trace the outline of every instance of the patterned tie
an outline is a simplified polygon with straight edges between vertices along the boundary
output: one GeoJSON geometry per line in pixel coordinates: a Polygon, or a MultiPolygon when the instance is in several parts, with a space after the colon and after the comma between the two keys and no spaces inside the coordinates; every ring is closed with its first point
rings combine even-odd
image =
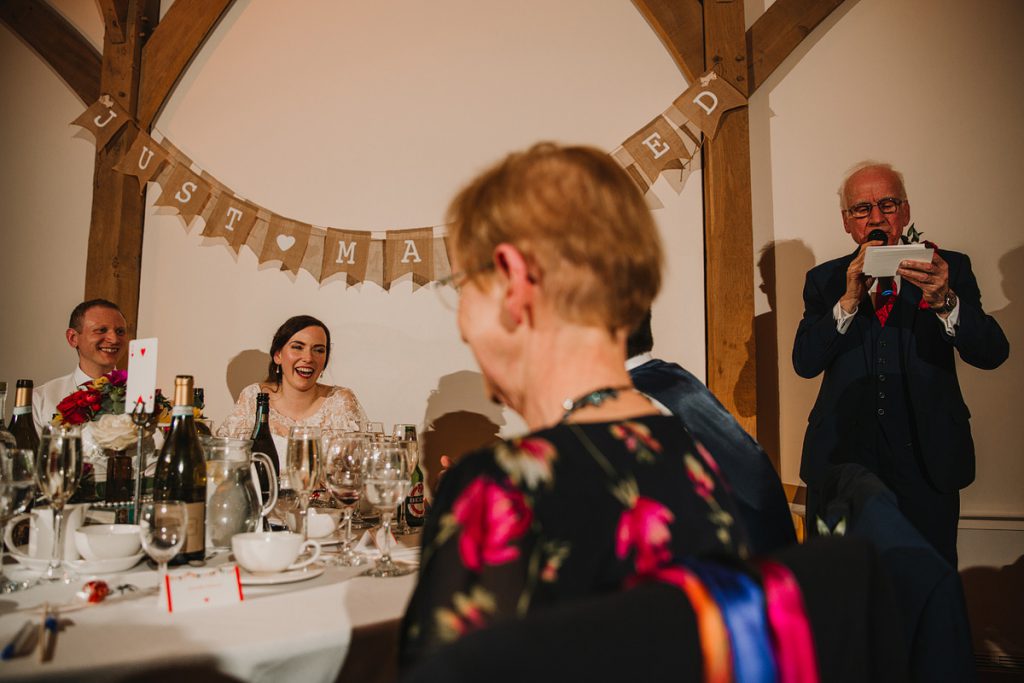
{"type": "Polygon", "coordinates": [[[893,277],[879,277],[877,283],[877,287],[875,295],[875,313],[882,327],[884,327],[888,317],[891,312],[897,297],[897,293],[895,283],[893,277]]]}

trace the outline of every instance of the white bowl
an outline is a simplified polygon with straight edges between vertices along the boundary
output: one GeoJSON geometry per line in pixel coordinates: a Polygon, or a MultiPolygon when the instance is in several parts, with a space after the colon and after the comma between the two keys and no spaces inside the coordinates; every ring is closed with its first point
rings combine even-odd
{"type": "Polygon", "coordinates": [[[81,527],[75,531],[75,545],[84,559],[91,561],[125,558],[138,554],[141,548],[140,529],[138,525],[122,524],[111,524],[109,525],[96,525],[81,527]]]}
{"type": "Polygon", "coordinates": [[[334,532],[338,527],[342,512],[342,510],[335,508],[315,508],[311,507],[307,518],[308,530],[308,537],[313,538],[322,538],[328,536],[334,532]]]}

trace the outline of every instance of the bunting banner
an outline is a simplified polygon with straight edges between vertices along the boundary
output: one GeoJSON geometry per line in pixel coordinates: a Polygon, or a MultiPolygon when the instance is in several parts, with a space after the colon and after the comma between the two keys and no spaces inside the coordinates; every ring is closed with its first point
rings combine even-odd
{"type": "MultiPolygon", "coordinates": [[[[186,230],[198,217],[203,220],[202,236],[214,244],[223,243],[237,255],[244,245],[257,256],[259,263],[280,263],[280,269],[295,276],[303,269],[321,284],[336,277],[350,287],[372,281],[388,291],[392,284],[408,275],[414,289],[451,274],[446,226],[428,226],[377,231],[315,226],[280,215],[236,194],[232,189],[202,169],[169,140],[152,138],[111,96],[104,94],[71,123],[93,132],[98,150],[106,147],[119,132],[135,136],[127,152],[115,162],[114,171],[137,178],[141,192],[152,181],[162,188],[154,204],[177,212],[184,219],[186,230]]],[[[659,178],[665,178],[674,191],[680,194],[690,173],[700,168],[700,152],[705,141],[715,137],[725,112],[747,105],[745,96],[712,70],[702,75],[664,110],[610,153],[644,195],[651,209],[662,206],[652,189],[659,178]]]]}

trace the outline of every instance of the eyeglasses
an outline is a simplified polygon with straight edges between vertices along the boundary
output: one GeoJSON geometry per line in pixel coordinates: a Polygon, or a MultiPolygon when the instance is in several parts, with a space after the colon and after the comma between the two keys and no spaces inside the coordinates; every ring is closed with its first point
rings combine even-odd
{"type": "Polygon", "coordinates": [[[877,206],[880,212],[887,215],[896,213],[905,200],[893,197],[886,197],[881,199],[876,203],[864,202],[853,205],[845,210],[847,213],[856,218],[865,218],[869,216],[874,206],[877,206]]]}
{"type": "Polygon", "coordinates": [[[444,306],[453,311],[457,310],[462,288],[471,277],[491,270],[495,267],[493,262],[481,267],[465,271],[458,271],[433,282],[431,286],[444,306]]]}

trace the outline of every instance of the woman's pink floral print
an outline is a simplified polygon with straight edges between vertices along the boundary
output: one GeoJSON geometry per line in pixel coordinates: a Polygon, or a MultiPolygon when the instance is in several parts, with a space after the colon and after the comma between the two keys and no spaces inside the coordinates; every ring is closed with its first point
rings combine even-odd
{"type": "Polygon", "coordinates": [[[525,533],[532,521],[532,513],[520,491],[501,486],[488,478],[484,477],[476,480],[463,491],[452,507],[452,514],[462,528],[458,546],[463,565],[473,571],[478,571],[485,565],[499,565],[519,558],[520,551],[513,543],[525,533]]]}
{"type": "Polygon", "coordinates": [[[646,425],[634,422],[627,421],[613,425],[610,429],[613,436],[623,441],[630,451],[636,451],[639,445],[642,444],[648,449],[655,452],[661,452],[661,444],[651,436],[650,431],[646,425]]]}
{"type": "Polygon", "coordinates": [[[524,485],[529,489],[534,489],[540,484],[550,485],[553,481],[552,464],[558,455],[554,446],[546,440],[538,438],[526,438],[518,441],[513,441],[513,448],[502,446],[496,449],[495,456],[499,465],[511,478],[515,483],[524,485]]]}
{"type": "Polygon", "coordinates": [[[707,472],[696,459],[692,455],[688,454],[684,457],[684,462],[686,467],[688,476],[694,487],[696,493],[705,499],[711,498],[715,487],[714,480],[709,476],[707,472]]]}
{"type": "Polygon", "coordinates": [[[669,526],[674,520],[674,516],[669,509],[657,501],[643,496],[638,496],[633,507],[623,512],[620,518],[617,530],[616,555],[621,559],[625,558],[631,549],[635,551],[634,561],[635,569],[638,574],[644,574],[654,570],[671,560],[671,533],[669,526]]]}
{"type": "Polygon", "coordinates": [[[701,442],[695,441],[696,449],[701,458],[708,467],[721,479],[721,473],[717,464],[714,458],[711,454],[701,442]]]}

